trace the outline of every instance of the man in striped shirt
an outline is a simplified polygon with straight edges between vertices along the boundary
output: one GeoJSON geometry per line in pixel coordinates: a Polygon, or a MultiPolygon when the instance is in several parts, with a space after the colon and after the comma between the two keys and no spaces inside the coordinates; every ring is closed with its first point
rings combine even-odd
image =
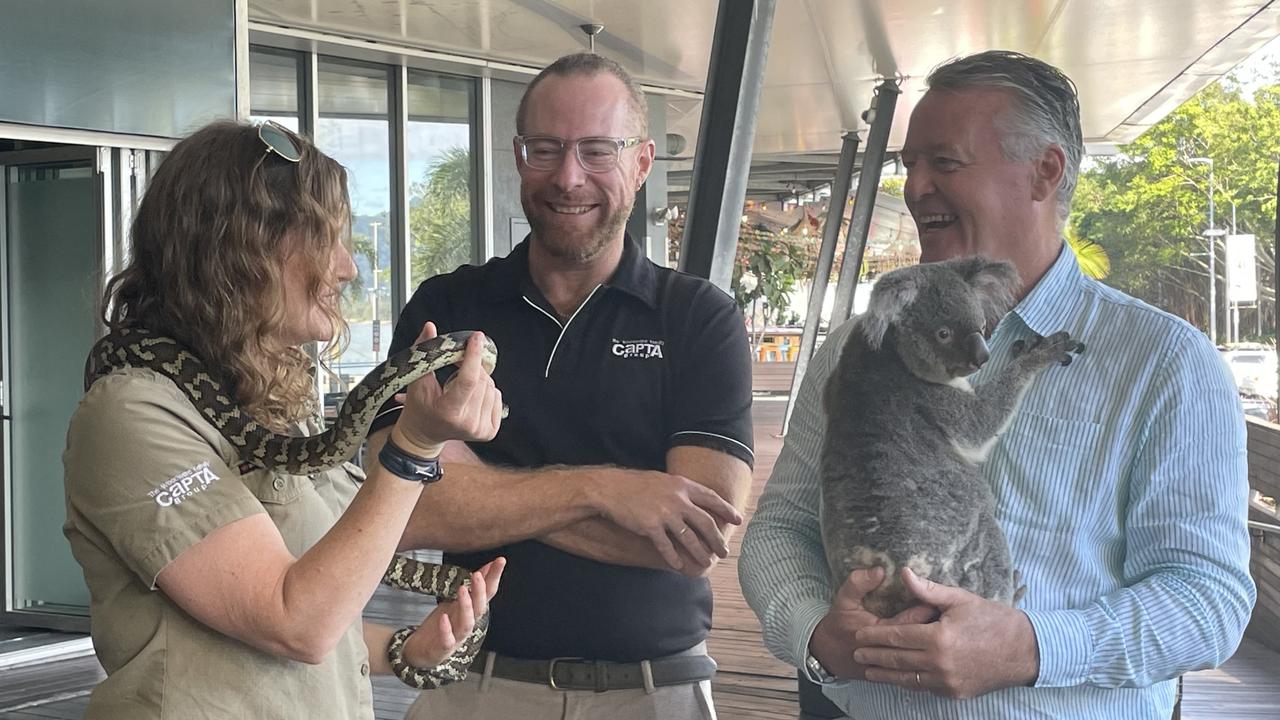
{"type": "Polygon", "coordinates": [[[1028,593],[1014,609],[955,588],[907,577],[922,604],[894,622],[877,622],[859,602],[882,579],[881,571],[858,570],[842,582],[830,582],[819,530],[819,458],[825,423],[820,395],[854,323],[836,328],[814,358],[799,393],[783,451],[744,538],[739,570],[744,594],[763,624],[765,642],[776,656],[797,666],[847,713],[858,720],[918,718],[1169,718],[1178,674],[1217,665],[1234,653],[1252,609],[1256,591],[1248,571],[1246,447],[1243,416],[1232,380],[1211,343],[1187,323],[1084,276],[1061,238],[1083,150],[1077,95],[1069,78],[1043,62],[1016,53],[991,51],[956,60],[935,69],[911,119],[901,159],[909,172],[904,194],[920,231],[923,263],[978,253],[1014,263],[1025,283],[1017,306],[993,330],[990,362],[970,380],[977,386],[1008,362],[1014,341],[1065,329],[1088,348],[1070,367],[1051,367],[1035,380],[1014,419],[982,468],[997,500],[997,512],[1028,593]]]}

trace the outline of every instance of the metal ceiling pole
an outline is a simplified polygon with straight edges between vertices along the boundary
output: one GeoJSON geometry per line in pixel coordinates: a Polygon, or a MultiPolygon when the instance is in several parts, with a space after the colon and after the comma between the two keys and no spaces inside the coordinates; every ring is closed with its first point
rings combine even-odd
{"type": "Polygon", "coordinates": [[[798,391],[814,349],[827,287],[833,266],[836,245],[851,186],[852,176],[859,144],[859,138],[855,131],[843,134],[841,151],[832,184],[827,215],[813,279],[811,293],[783,421],[782,434],[786,434],[798,391]]]}
{"type": "Polygon", "coordinates": [[[763,81],[775,0],[721,0],[718,11],[690,187],[685,230],[680,254],[679,269],[708,279],[729,294],[740,223],[746,194],[759,97],[763,81]]]}
{"type": "Polygon", "coordinates": [[[895,107],[900,90],[895,80],[885,80],[876,88],[871,110],[872,116],[857,189],[837,287],[835,303],[830,322],[832,329],[847,320],[852,314],[854,294],[859,276],[883,165],[895,107]]]}

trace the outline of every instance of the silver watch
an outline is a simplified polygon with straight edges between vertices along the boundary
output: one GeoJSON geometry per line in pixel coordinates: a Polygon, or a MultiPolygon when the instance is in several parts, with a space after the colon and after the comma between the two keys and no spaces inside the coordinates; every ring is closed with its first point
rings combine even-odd
{"type": "Polygon", "coordinates": [[[817,678],[820,683],[830,683],[836,681],[837,678],[828,671],[810,652],[806,652],[805,657],[805,664],[808,671],[813,677],[817,678]]]}

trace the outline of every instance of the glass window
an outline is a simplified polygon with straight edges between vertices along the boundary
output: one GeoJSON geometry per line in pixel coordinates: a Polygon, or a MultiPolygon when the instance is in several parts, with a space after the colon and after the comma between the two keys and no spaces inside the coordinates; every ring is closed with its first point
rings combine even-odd
{"type": "Polygon", "coordinates": [[[391,222],[390,125],[388,114],[388,72],[386,66],[360,64],[321,57],[318,62],[317,88],[319,117],[315,135],[316,146],[347,168],[352,211],[352,248],[359,276],[345,287],[342,307],[350,329],[350,344],[340,356],[330,359],[330,366],[340,379],[337,387],[321,388],[327,393],[343,393],[386,357],[394,319],[391,300],[390,239],[391,222]]]}
{"type": "Polygon", "coordinates": [[[465,263],[479,261],[473,203],[475,180],[471,128],[474,82],[466,79],[414,71],[409,71],[407,97],[408,123],[406,140],[409,195],[408,222],[410,241],[409,264],[409,287],[414,288],[426,278],[451,271],[465,263]]]}
{"type": "Polygon", "coordinates": [[[250,107],[251,119],[256,122],[272,119],[295,132],[299,131],[298,85],[300,54],[284,50],[252,49],[250,53],[250,107]]]}

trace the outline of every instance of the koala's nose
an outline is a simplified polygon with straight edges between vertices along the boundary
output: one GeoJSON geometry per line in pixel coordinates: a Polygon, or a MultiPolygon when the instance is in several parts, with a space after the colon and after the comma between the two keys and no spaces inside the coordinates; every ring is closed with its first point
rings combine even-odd
{"type": "Polygon", "coordinates": [[[971,364],[976,368],[980,368],[989,360],[989,351],[981,332],[973,332],[964,339],[963,347],[971,364]]]}

